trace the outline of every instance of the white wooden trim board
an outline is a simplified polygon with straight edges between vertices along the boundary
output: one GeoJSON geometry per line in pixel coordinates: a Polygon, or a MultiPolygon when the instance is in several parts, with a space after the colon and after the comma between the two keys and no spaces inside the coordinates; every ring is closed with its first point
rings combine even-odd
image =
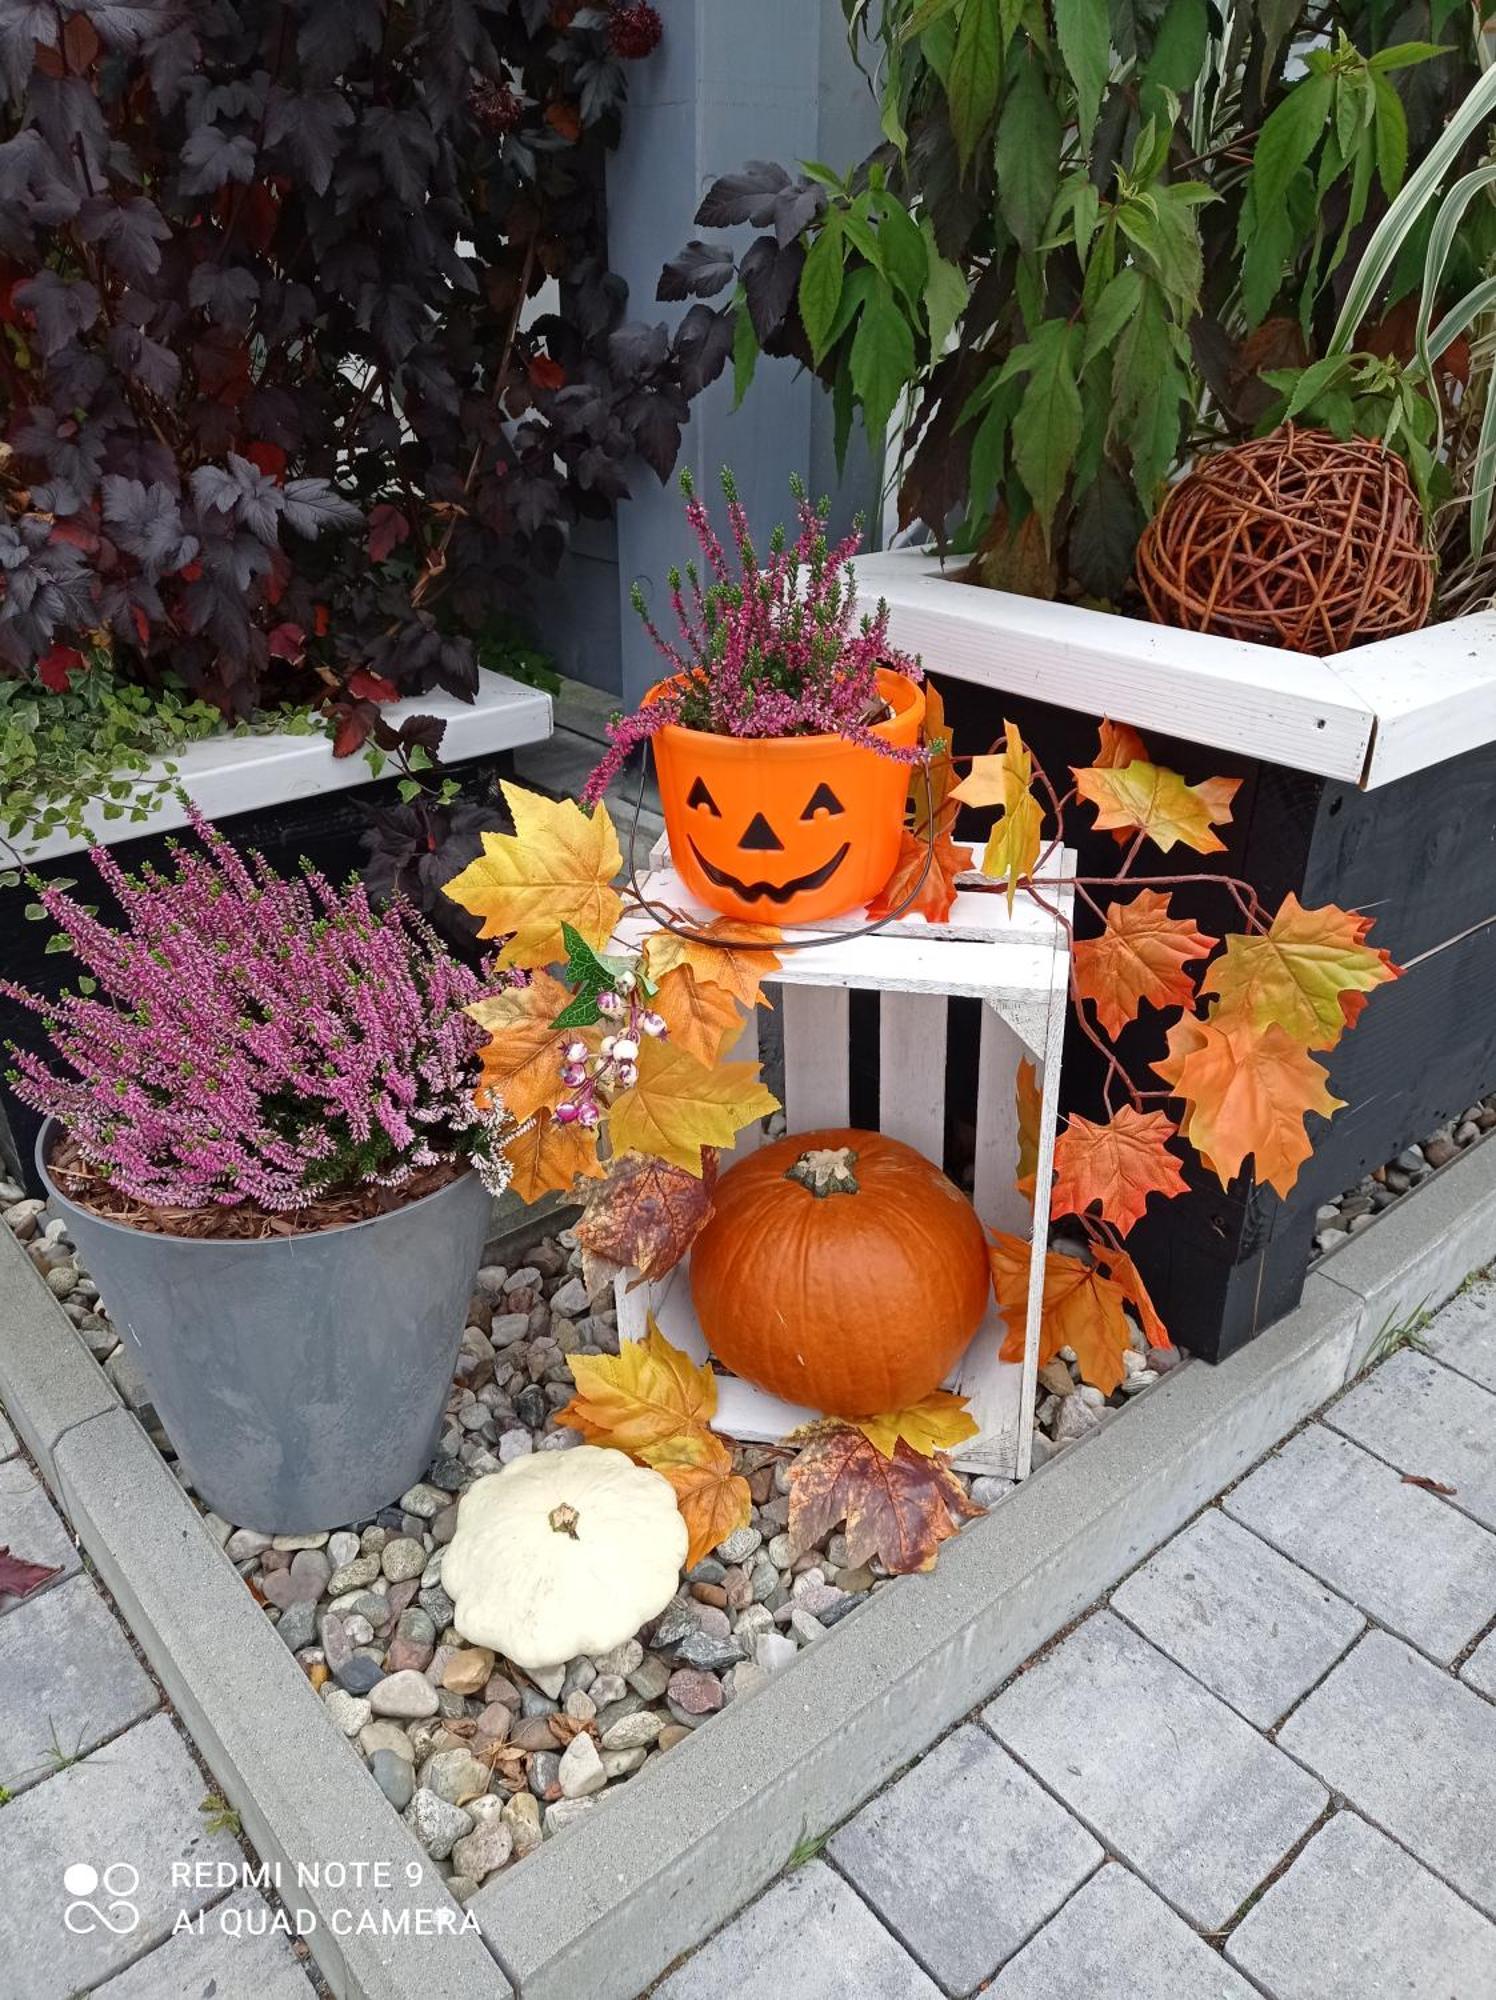
{"type": "MultiPolygon", "coordinates": [[[[362,753],[335,759],[331,740],[320,725],[305,735],[280,732],[209,738],[185,745],[169,760],[160,760],[143,776],[146,783],[165,774],[166,761],[176,764],[178,784],[211,820],[371,782],[371,773],[362,753]]],[[[478,692],[472,705],[438,691],[388,704],[381,712],[393,726],[416,714],[435,715],[447,723],[441,754],[446,762],[492,754],[550,737],[553,708],[549,694],[480,668],[478,692]]],[[[180,799],[168,795],[143,818],[92,819],[92,838],[110,844],[178,828],[187,822],[180,799]]],[[[25,860],[36,862],[83,850],[89,843],[59,831],[36,843],[18,842],[25,860]]]]}
{"type": "Polygon", "coordinates": [[[1288,767],[1374,789],[1496,738],[1496,611],[1481,612],[1331,656],[1316,656],[1162,626],[1091,609],[1033,599],[955,581],[957,567],[924,550],[896,550],[861,558],[856,565],[859,598],[865,611],[883,597],[891,608],[890,635],[897,647],[920,655],[927,670],[1288,767]]]}

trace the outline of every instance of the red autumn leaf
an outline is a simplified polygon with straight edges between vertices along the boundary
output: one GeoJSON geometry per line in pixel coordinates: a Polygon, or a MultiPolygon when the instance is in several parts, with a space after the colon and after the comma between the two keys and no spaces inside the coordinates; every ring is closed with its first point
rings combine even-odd
{"type": "Polygon", "coordinates": [[[318,603],[313,608],[313,634],[319,638],[327,636],[330,626],[330,612],[327,605],[318,603]]]}
{"type": "Polygon", "coordinates": [[[98,55],[102,46],[98,34],[84,13],[80,11],[70,15],[63,30],[62,47],[69,68],[74,75],[82,75],[90,68],[98,55]]]}
{"type": "Polygon", "coordinates": [[[333,754],[337,759],[353,755],[367,740],[376,718],[372,705],[361,703],[353,708],[341,711],[334,737],[333,754]]]}
{"type": "Polygon", "coordinates": [[[75,547],[91,555],[101,547],[101,537],[84,521],[76,516],[65,520],[53,520],[50,539],[75,547]]]}
{"type": "Polygon", "coordinates": [[[536,353],[530,357],[527,366],[528,376],[533,386],[544,391],[557,391],[566,385],[567,377],[564,367],[549,355],[536,353]]]}
{"type": "Polygon", "coordinates": [[[941,1459],[919,1455],[901,1437],[888,1457],[858,1428],[834,1421],[816,1425],[803,1435],[809,1440],[791,1466],[789,1533],[794,1548],[809,1549],[844,1521],[850,1565],[859,1566],[876,1556],[891,1573],[902,1574],[932,1568],[941,1542],[957,1532],[962,1521],[981,1513],[941,1459]]]}
{"type": "Polygon", "coordinates": [[[283,448],[267,441],[253,441],[245,446],[243,455],[267,477],[280,481],[286,469],[287,455],[283,448]]]}
{"type": "Polygon", "coordinates": [[[367,552],[371,561],[378,563],[385,561],[396,548],[408,540],[411,532],[409,522],[402,511],[389,503],[379,503],[370,510],[367,552]]]}
{"type": "Polygon", "coordinates": [[[545,115],[546,121],[559,136],[571,143],[575,143],[581,135],[581,121],[577,107],[573,104],[557,99],[546,107],[545,115]]]}
{"type": "Polygon", "coordinates": [[[83,656],[74,648],[63,645],[55,645],[37,661],[38,676],[43,686],[55,693],[61,694],[69,690],[71,674],[84,666],[83,656]]]}
{"type": "Polygon", "coordinates": [[[301,658],[305,636],[303,628],[298,624],[287,621],[272,628],[267,637],[267,649],[271,655],[294,663],[301,658]]]}
{"type": "Polygon", "coordinates": [[[868,906],[867,914],[874,922],[900,909],[905,917],[919,915],[936,924],[948,920],[955,901],[957,876],[971,867],[970,849],[957,844],[947,831],[937,830],[932,853],[927,838],[906,828],[901,831],[899,853],[892,876],[868,906]]]}
{"type": "Polygon", "coordinates": [[[202,577],[203,569],[201,562],[195,559],[182,567],[176,574],[181,581],[188,583],[198,581],[202,577]]]}
{"type": "Polygon", "coordinates": [[[145,612],[139,605],[131,606],[131,618],[139,643],[143,648],[148,646],[151,634],[149,621],[145,612]]]}
{"type": "Polygon", "coordinates": [[[62,1572],[59,1567],[38,1564],[13,1555],[8,1547],[0,1545],[0,1596],[25,1597],[62,1572]]]}
{"type": "Polygon", "coordinates": [[[1100,1125],[1072,1113],[1055,1146],[1052,1213],[1081,1215],[1098,1203],[1102,1217],[1124,1235],[1143,1214],[1150,1194],[1172,1197],[1187,1190],[1178,1158],[1168,1150],[1167,1141],[1178,1136],[1176,1128],[1162,1112],[1141,1113],[1126,1104],[1100,1125]]]}
{"type": "Polygon", "coordinates": [[[379,703],[386,703],[400,700],[400,693],[397,687],[386,678],[367,668],[359,668],[348,677],[347,686],[348,692],[358,699],[379,703]]]}
{"type": "Polygon", "coordinates": [[[681,1260],[714,1211],[712,1198],[717,1172],[717,1154],[706,1148],[700,1177],[651,1155],[625,1154],[610,1163],[606,1180],[591,1192],[575,1234],[584,1251],[615,1265],[636,1267],[640,1282],[661,1278],[681,1260]]]}
{"type": "Polygon", "coordinates": [[[1145,888],[1130,902],[1112,902],[1104,913],[1104,928],[1099,938],[1077,940],[1072,958],[1078,998],[1092,1001],[1101,1027],[1112,1037],[1135,1018],[1144,999],[1157,1008],[1194,1005],[1194,979],[1182,970],[1187,963],[1207,957],[1218,941],[1200,932],[1190,920],[1171,916],[1167,895],[1145,888]]]}

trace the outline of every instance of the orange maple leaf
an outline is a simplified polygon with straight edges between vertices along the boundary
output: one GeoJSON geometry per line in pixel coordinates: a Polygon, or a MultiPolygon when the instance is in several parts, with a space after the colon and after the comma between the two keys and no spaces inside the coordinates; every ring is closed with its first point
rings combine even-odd
{"type": "Polygon", "coordinates": [[[604,1171],[598,1156],[596,1134],[575,1125],[557,1125],[548,1111],[536,1112],[532,1124],[504,1146],[503,1153],[511,1168],[513,1189],[523,1202],[534,1202],[545,1192],[570,1190],[577,1178],[600,1178],[604,1171]]]}
{"type": "Polygon", "coordinates": [[[491,1037],[480,1053],[481,1075],[474,1096],[485,1109],[497,1096],[512,1118],[522,1122],[541,1110],[552,1109],[568,1091],[560,1076],[562,1043],[569,1037],[555,1030],[554,1018],[572,999],[569,989],[547,971],[539,970],[526,987],[509,989],[475,1003],[466,1010],[491,1037]]]}
{"type": "Polygon", "coordinates": [[[1344,1104],[1327,1090],[1327,1072],[1275,1021],[1259,1031],[1242,1017],[1221,1023],[1186,1016],[1170,1027],[1167,1056],[1153,1068],[1184,1102],[1183,1133],[1225,1187],[1250,1153],[1256,1177],[1286,1197],[1294,1185],[1300,1165],[1313,1151],[1303,1120],[1310,1110],[1328,1118],[1344,1104]]]}
{"type": "Polygon", "coordinates": [[[750,1522],[753,1500],[746,1480],[735,1471],[731,1454],[722,1440],[707,1430],[694,1430],[638,1452],[642,1461],[660,1473],[675,1490],[678,1507],[686,1523],[690,1537],[685,1567],[689,1569],[705,1558],[716,1546],[750,1522]]]}
{"type": "MultiPolygon", "coordinates": [[[[1041,1368],[1066,1346],[1074,1350],[1083,1379],[1107,1395],[1113,1393],[1123,1378],[1122,1355],[1130,1346],[1123,1306],[1128,1294],[1100,1268],[1074,1258],[1050,1252],[1045,1255],[1043,1303],[1038,1361],[1041,1368]]],[[[1021,1362],[1024,1354],[1031,1246],[1017,1238],[995,1232],[988,1243],[995,1293],[1008,1329],[1000,1353],[1004,1361],[1021,1362]]]]}
{"type": "Polygon", "coordinates": [[[1118,724],[1104,718],[1099,725],[1099,746],[1094,762],[1094,768],[1114,768],[1125,767],[1134,762],[1149,762],[1148,754],[1142,739],[1136,730],[1125,724],[1118,724]]]}
{"type": "Polygon", "coordinates": [[[770,1005],[760,992],[762,981],[781,969],[781,963],[772,946],[780,942],[782,933],[775,927],[754,925],[724,916],[697,927],[697,935],[686,939],[665,929],[651,934],[644,944],[645,965],[650,977],[662,981],[675,966],[686,965],[698,982],[725,989],[746,1008],[770,1005]]]}
{"type": "Polygon", "coordinates": [[[1374,988],[1400,976],[1388,953],[1364,944],[1373,919],[1332,905],[1306,910],[1290,892],[1264,934],[1227,936],[1223,956],[1211,966],[1200,988],[1219,997],[1209,1017],[1218,1027],[1240,1018],[1256,1029],[1276,1021],[1293,1039],[1311,1050],[1333,1048],[1345,1028],[1353,1024],[1374,988]]]}
{"type": "Polygon", "coordinates": [[[1182,970],[1186,963],[1207,957],[1218,941],[1198,930],[1190,920],[1171,916],[1166,894],[1144,888],[1131,902],[1111,902],[1104,914],[1104,928],[1100,937],[1075,941],[1073,960],[1076,987],[1080,1000],[1091,999],[1100,1025],[1112,1037],[1136,1017],[1142,1000],[1160,1008],[1177,1005],[1192,1006],[1195,996],[1194,980],[1182,970]]]}
{"type": "Polygon", "coordinates": [[[1150,1345],[1160,1347],[1171,1346],[1171,1338],[1131,1257],[1124,1250],[1108,1248],[1101,1259],[1107,1275],[1118,1284],[1133,1307],[1143,1332],[1150,1345]]]}
{"type": "Polygon", "coordinates": [[[722,985],[701,981],[688,963],[681,962],[660,980],[651,1005],[665,1021],[672,1044],[684,1049],[709,1066],[715,1063],[724,1046],[737,1039],[743,1019],[734,996],[722,985]]]}
{"type": "Polygon", "coordinates": [[[1202,854],[1224,850],[1224,844],[1211,830],[1214,825],[1230,822],[1232,800],[1241,783],[1240,779],[1212,778],[1190,787],[1177,773],[1141,760],[1124,766],[1073,768],[1080,796],[1097,806],[1097,830],[1123,829],[1146,834],[1163,852],[1181,843],[1202,854]]]}
{"type": "Polygon", "coordinates": [[[1015,1076],[1015,1109],[1018,1149],[1016,1191],[1032,1200],[1036,1191],[1036,1177],[1042,1116],[1042,1093],[1035,1064],[1026,1058],[1019,1060],[1015,1076]]]}
{"type": "Polygon", "coordinates": [[[999,754],[974,757],[969,775],[953,790],[951,796],[976,807],[998,805],[1003,809],[989,836],[981,863],[983,874],[1006,883],[1007,907],[1013,911],[1019,879],[1030,874],[1042,848],[1043,813],[1031,790],[1034,774],[1033,758],[1015,725],[1005,720],[1003,748],[999,754]]]}
{"type": "Polygon", "coordinates": [[[1101,1125],[1072,1113],[1056,1144],[1052,1213],[1082,1215],[1094,1204],[1099,1204],[1102,1217],[1124,1235],[1143,1214],[1150,1194],[1171,1197],[1187,1190],[1178,1158],[1168,1150],[1167,1141],[1178,1136],[1174,1124],[1161,1112],[1142,1113],[1125,1104],[1101,1125]]]}
{"type": "Polygon", "coordinates": [[[932,849],[926,834],[901,830],[899,851],[893,874],[866,909],[870,919],[876,921],[899,911],[905,916],[917,914],[936,924],[948,920],[955,901],[957,876],[971,867],[970,849],[955,842],[947,831],[937,831],[932,849]]]}
{"type": "Polygon", "coordinates": [[[958,809],[947,802],[957,782],[951,751],[950,734],[945,722],[943,700],[933,682],[927,678],[923,685],[925,699],[924,742],[930,752],[927,764],[915,766],[911,772],[909,794],[915,836],[923,841],[933,815],[937,832],[950,832],[958,809]]]}

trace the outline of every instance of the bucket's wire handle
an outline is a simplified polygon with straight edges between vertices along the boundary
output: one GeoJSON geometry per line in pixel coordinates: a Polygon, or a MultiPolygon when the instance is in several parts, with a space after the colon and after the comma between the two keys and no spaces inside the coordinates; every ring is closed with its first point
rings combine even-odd
{"type": "MultiPolygon", "coordinates": [[[[920,874],[906,898],[884,917],[851,930],[836,931],[817,936],[784,936],[776,949],[798,951],[840,943],[879,932],[902,917],[918,899],[933,865],[936,836],[933,786],[928,755],[923,764],[926,798],[926,851],[920,874]]],[[[637,840],[648,761],[641,746],[639,773],[628,836],[628,884],[639,908],[663,928],[684,941],[730,950],[742,942],[685,927],[649,901],[640,884],[637,867],[637,840]]]]}

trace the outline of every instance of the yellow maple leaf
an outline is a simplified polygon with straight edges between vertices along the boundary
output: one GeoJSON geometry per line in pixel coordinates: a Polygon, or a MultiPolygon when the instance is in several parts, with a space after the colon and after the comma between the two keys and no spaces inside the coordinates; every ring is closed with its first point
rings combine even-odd
{"type": "Polygon", "coordinates": [[[735,998],[724,986],[702,982],[690,966],[683,961],[661,979],[650,1006],[665,1020],[671,1043],[687,1050],[708,1065],[715,1063],[725,1044],[735,1038],[743,1023],[735,998]]]}
{"type": "Polygon", "coordinates": [[[979,1427],[969,1413],[964,1397],[938,1389],[917,1404],[887,1414],[856,1420],[854,1425],[886,1458],[893,1458],[900,1438],[919,1455],[928,1457],[937,1452],[948,1452],[977,1433],[979,1427]]]}
{"type": "Polygon", "coordinates": [[[1359,1014],[1374,987],[1400,976],[1388,953],[1363,943],[1373,919],[1332,905],[1306,910],[1290,892],[1264,934],[1226,936],[1224,954],[1210,967],[1200,991],[1220,996],[1209,1017],[1218,1027],[1239,1018],[1260,1029],[1275,1021],[1293,1039],[1309,1049],[1330,1049],[1359,1014]]]}
{"type": "Polygon", "coordinates": [[[558,1125],[548,1111],[539,1111],[531,1123],[502,1149],[511,1169],[513,1189],[520,1199],[530,1204],[546,1192],[570,1190],[577,1178],[602,1178],[604,1171],[598,1155],[596,1133],[575,1125],[558,1125]]]}
{"type": "Polygon", "coordinates": [[[599,804],[589,818],[572,800],[551,800],[504,780],[500,786],[516,826],[514,835],[482,833],[482,854],[444,887],[444,894],[481,919],[480,937],[510,937],[498,959],[503,966],[539,967],[566,957],[561,925],[569,922],[596,950],[605,948],[621,913],[621,898],[611,885],[622,866],[622,856],[606,805],[599,804]]]}
{"type": "Polygon", "coordinates": [[[696,1429],[642,1451],[639,1456],[671,1484],[690,1536],[685,1568],[692,1568],[728,1537],[751,1521],[752,1497],[746,1480],[734,1470],[731,1453],[723,1441],[708,1430],[696,1429]]]}
{"type": "Polygon", "coordinates": [[[1008,910],[1013,911],[1019,879],[1030,874],[1042,848],[1043,812],[1031,789],[1034,773],[1032,757],[1015,725],[1005,720],[1003,749],[1000,754],[974,757],[970,774],[953,789],[952,796],[976,807],[997,805],[1003,809],[989,836],[981,863],[983,874],[1006,883],[1008,910]]]}
{"type": "Polygon", "coordinates": [[[1299,1167],[1313,1150],[1303,1119],[1310,1110],[1328,1118],[1344,1104],[1327,1090],[1327,1072],[1275,1022],[1258,1031],[1243,1019],[1221,1024],[1185,1016],[1169,1029],[1167,1057],[1153,1064],[1157,1073],[1185,1103],[1182,1132],[1225,1187],[1251,1154],[1256,1178],[1286,1197],[1294,1187],[1299,1167]]]}
{"type": "Polygon", "coordinates": [[[638,1082],[615,1100],[607,1118],[614,1151],[631,1150],[668,1160],[692,1173],[701,1174],[703,1147],[729,1148],[739,1130],[779,1109],[777,1100],[760,1082],[757,1062],[722,1062],[709,1067],[688,1051],[662,1040],[644,1040],[638,1058],[638,1082]]]}
{"type": "Polygon", "coordinates": [[[644,948],[646,970],[652,979],[663,980],[676,966],[687,966],[698,982],[722,988],[746,1008],[769,1004],[760,993],[761,983],[781,969],[781,961],[772,949],[783,935],[776,927],[754,925],[727,917],[719,917],[699,927],[699,938],[684,938],[664,929],[647,938],[644,948]]]}
{"type": "Polygon", "coordinates": [[[937,834],[947,834],[956,817],[956,808],[946,803],[955,788],[956,774],[951,752],[950,733],[945,721],[943,700],[933,681],[927,678],[924,683],[925,709],[923,740],[930,752],[928,763],[912,767],[908,796],[912,811],[913,833],[922,846],[928,845],[929,828],[933,819],[937,834]]]}
{"type": "Polygon", "coordinates": [[[558,1033],[552,1023],[571,998],[569,989],[543,969],[523,988],[507,989],[477,1002],[466,1010],[491,1036],[480,1053],[481,1073],[475,1096],[484,1107],[498,1098],[513,1119],[521,1122],[556,1105],[568,1091],[560,1076],[562,1044],[569,1036],[558,1033]]]}
{"type": "Polygon", "coordinates": [[[1231,802],[1240,785],[1240,779],[1211,778],[1191,787],[1177,773],[1141,760],[1122,766],[1094,766],[1072,770],[1081,797],[1097,806],[1097,830],[1121,829],[1146,834],[1163,852],[1180,843],[1200,853],[1223,851],[1224,845],[1211,828],[1231,820],[1231,802]]]}
{"type": "Polygon", "coordinates": [[[716,1379],[709,1365],[696,1363],[665,1339],[651,1314],[643,1341],[622,1341],[618,1356],[572,1354],[568,1359],[578,1392],[560,1414],[560,1421],[581,1432],[584,1438],[638,1456],[708,1425],[716,1407],[716,1379]]]}

